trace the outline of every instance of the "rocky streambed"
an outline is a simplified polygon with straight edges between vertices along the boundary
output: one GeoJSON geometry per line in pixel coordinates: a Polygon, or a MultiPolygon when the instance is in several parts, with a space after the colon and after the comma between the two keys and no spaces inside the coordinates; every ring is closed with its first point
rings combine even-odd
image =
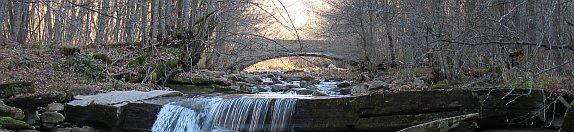
{"type": "MultiPolygon", "coordinates": [[[[504,98],[511,90],[506,88],[497,90],[443,90],[421,91],[408,91],[396,93],[345,97],[334,97],[302,98],[298,100],[295,106],[295,112],[291,118],[292,130],[297,131],[396,131],[417,125],[432,122],[443,121],[452,122],[443,129],[464,130],[481,130],[497,128],[548,128],[556,131],[562,126],[572,126],[561,123],[564,116],[565,106],[543,107],[555,101],[551,94],[538,90],[514,90],[512,94],[504,98]]],[[[80,126],[90,126],[111,131],[150,131],[157,117],[157,114],[166,103],[184,101],[190,98],[178,92],[170,91],[153,91],[147,92],[123,91],[80,97],[71,102],[67,103],[63,113],[66,117],[66,122],[80,126]]],[[[567,120],[563,123],[572,123],[567,120]]]]}
{"type": "MultiPolygon", "coordinates": [[[[286,131],[412,131],[485,131],[501,129],[522,131],[526,130],[573,131],[574,115],[572,97],[561,96],[542,90],[520,89],[429,89],[415,82],[402,85],[390,84],[384,81],[372,81],[359,84],[351,81],[317,79],[309,77],[268,74],[254,76],[248,75],[222,75],[211,78],[189,79],[176,79],[168,82],[168,86],[185,87],[179,91],[152,90],[144,91],[112,91],[95,94],[95,91],[86,90],[46,93],[37,93],[21,94],[30,91],[27,84],[10,84],[11,87],[2,86],[0,95],[5,98],[0,105],[0,124],[3,129],[12,130],[65,131],[151,131],[160,111],[167,104],[180,106],[187,110],[198,109],[191,100],[196,98],[215,97],[228,99],[245,98],[254,104],[265,102],[268,104],[259,106],[261,110],[280,108],[272,104],[278,100],[268,99],[295,99],[288,123],[283,125],[286,131]],[[19,92],[20,96],[12,96],[19,92]],[[256,99],[266,99],[261,102],[256,99]]],[[[262,119],[272,119],[273,115],[260,115],[262,119]]],[[[261,126],[271,122],[263,120],[261,126]]],[[[238,126],[237,130],[247,131],[238,126]]],[[[268,131],[265,127],[262,131],[268,131]]]]}

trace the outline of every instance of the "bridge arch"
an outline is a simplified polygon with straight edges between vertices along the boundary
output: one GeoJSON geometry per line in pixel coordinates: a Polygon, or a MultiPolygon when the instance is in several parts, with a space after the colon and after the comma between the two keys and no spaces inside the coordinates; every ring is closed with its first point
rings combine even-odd
{"type": "Polygon", "coordinates": [[[326,53],[314,52],[287,52],[283,53],[277,53],[263,57],[253,58],[250,60],[236,64],[234,69],[240,71],[245,69],[250,66],[260,62],[277,58],[286,57],[316,57],[325,58],[338,61],[344,61],[352,64],[356,64],[359,62],[356,60],[352,60],[344,56],[340,56],[335,54],[326,53]]]}

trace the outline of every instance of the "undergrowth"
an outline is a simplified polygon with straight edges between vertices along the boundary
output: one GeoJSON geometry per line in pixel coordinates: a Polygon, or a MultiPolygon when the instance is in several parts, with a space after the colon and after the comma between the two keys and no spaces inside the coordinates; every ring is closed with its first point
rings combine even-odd
{"type": "Polygon", "coordinates": [[[97,63],[91,56],[83,55],[79,55],[77,56],[73,56],[67,57],[64,61],[59,63],[59,69],[62,70],[67,70],[72,71],[83,74],[84,75],[89,79],[95,81],[97,81],[101,76],[105,68],[106,67],[102,65],[97,63]]]}

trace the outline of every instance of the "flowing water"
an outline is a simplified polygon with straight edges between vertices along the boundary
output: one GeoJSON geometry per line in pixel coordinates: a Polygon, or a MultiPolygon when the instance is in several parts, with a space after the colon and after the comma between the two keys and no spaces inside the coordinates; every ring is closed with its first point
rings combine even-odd
{"type": "Polygon", "coordinates": [[[257,89],[257,94],[247,95],[242,95],[242,97],[230,97],[229,95],[225,97],[207,97],[193,98],[186,101],[170,103],[163,106],[153,126],[152,131],[157,132],[234,132],[238,131],[255,132],[278,132],[293,131],[291,125],[290,120],[295,111],[296,99],[341,97],[350,96],[349,94],[344,94],[335,90],[338,83],[346,82],[350,83],[352,81],[335,81],[321,80],[317,83],[306,87],[301,86],[301,81],[283,81],[276,83],[270,78],[264,78],[260,78],[265,83],[279,86],[284,88],[289,87],[296,87],[289,90],[273,92],[271,86],[261,85],[262,89],[257,89]],[[309,93],[308,91],[315,92],[323,92],[324,96],[315,96],[309,93]],[[302,90],[308,90],[306,94],[297,94],[302,90]]]}
{"type": "Polygon", "coordinates": [[[293,98],[252,98],[246,97],[225,99],[220,97],[204,97],[200,98],[194,98],[187,101],[171,103],[164,106],[158,115],[156,121],[153,126],[152,131],[157,132],[211,132],[246,131],[252,132],[259,131],[271,132],[292,131],[289,123],[291,115],[295,112],[295,106],[297,99],[293,98]]]}

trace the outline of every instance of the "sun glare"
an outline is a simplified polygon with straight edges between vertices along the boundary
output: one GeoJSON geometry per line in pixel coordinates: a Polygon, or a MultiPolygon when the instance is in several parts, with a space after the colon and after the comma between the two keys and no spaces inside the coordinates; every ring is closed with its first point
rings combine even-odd
{"type": "Polygon", "coordinates": [[[318,27],[317,22],[319,18],[316,13],[317,12],[323,9],[322,0],[262,0],[262,2],[267,4],[268,10],[273,11],[273,15],[279,22],[272,20],[274,22],[266,23],[268,25],[260,25],[261,29],[265,29],[264,33],[265,32],[274,34],[271,37],[275,39],[297,39],[296,33],[301,37],[305,39],[312,38],[312,34],[308,31],[314,31],[311,29],[318,27]]]}

